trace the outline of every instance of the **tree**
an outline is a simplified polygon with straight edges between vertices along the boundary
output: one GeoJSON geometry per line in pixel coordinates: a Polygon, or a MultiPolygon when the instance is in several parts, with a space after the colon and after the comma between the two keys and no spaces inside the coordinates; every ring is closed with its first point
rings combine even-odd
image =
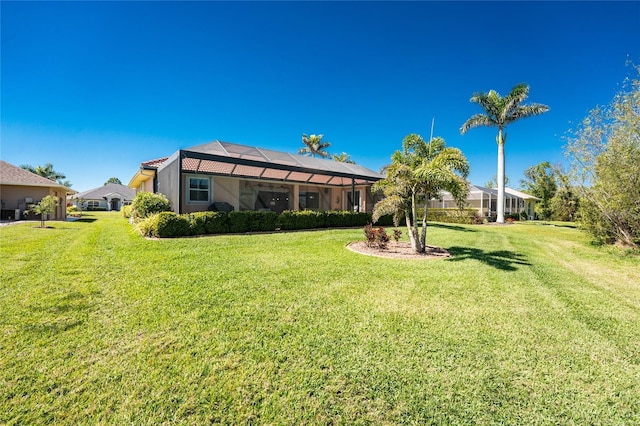
{"type": "MultiPolygon", "coordinates": [[[[493,176],[489,181],[485,183],[485,187],[490,188],[497,188],[497,177],[498,176],[494,175],[493,176]]],[[[507,175],[505,174],[504,178],[505,186],[509,184],[510,181],[507,175]]]]}
{"type": "Polygon", "coordinates": [[[116,177],[110,177],[104,184],[104,185],[113,184],[117,184],[122,185],[122,182],[116,177]]]}
{"type": "Polygon", "coordinates": [[[302,137],[302,142],[304,147],[299,149],[298,153],[300,154],[309,155],[313,157],[318,156],[324,158],[329,158],[330,154],[325,150],[332,144],[329,142],[322,142],[323,135],[321,134],[317,135],[313,134],[309,135],[303,134],[302,137]]]}
{"type": "Polygon", "coordinates": [[[57,206],[59,202],[58,198],[48,195],[42,199],[39,203],[30,208],[30,211],[40,216],[41,222],[41,227],[45,228],[45,221],[48,215],[54,213],[57,206]]]}
{"type": "Polygon", "coordinates": [[[446,147],[444,139],[437,137],[427,143],[419,135],[411,134],[403,138],[403,151],[396,151],[391,158],[391,164],[386,167],[386,177],[373,186],[373,191],[382,191],[384,198],[375,205],[373,211],[374,222],[382,216],[393,213],[394,223],[398,227],[399,219],[404,215],[412,248],[419,253],[425,252],[426,244],[427,214],[427,204],[431,198],[437,196],[444,190],[449,191],[460,206],[469,192],[469,184],[466,179],[469,169],[468,161],[459,149],[446,147]],[[423,208],[421,234],[418,225],[418,207],[423,208]]]}
{"type": "Polygon", "coordinates": [[[342,162],[346,163],[355,164],[355,162],[351,160],[350,155],[344,152],[340,153],[342,154],[333,154],[333,160],[338,162],[342,162]]]}
{"type": "Polygon", "coordinates": [[[52,163],[45,163],[44,167],[39,165],[35,167],[30,165],[26,164],[21,165],[20,167],[33,173],[46,178],[67,187],[71,187],[71,183],[67,180],[65,175],[61,173],[54,170],[52,163]]]}
{"type": "Polygon", "coordinates": [[[469,100],[479,105],[484,111],[469,118],[460,129],[460,134],[465,134],[469,129],[482,126],[498,127],[498,134],[496,140],[498,147],[497,182],[498,190],[497,217],[497,223],[504,223],[505,192],[504,187],[505,166],[504,147],[507,137],[505,130],[507,125],[519,119],[541,114],[549,110],[548,106],[541,104],[522,105],[529,92],[529,86],[523,83],[512,88],[511,92],[503,98],[493,89],[486,93],[477,91],[469,100]]]}
{"type": "Polygon", "coordinates": [[[547,160],[525,170],[524,174],[525,178],[520,181],[521,188],[526,192],[533,195],[541,200],[535,207],[536,212],[542,220],[547,220],[551,219],[553,212],[551,205],[551,201],[557,191],[556,177],[554,170],[547,160]]]}
{"type": "Polygon", "coordinates": [[[574,221],[579,207],[579,197],[578,192],[575,187],[571,184],[569,176],[560,165],[558,165],[553,167],[553,169],[557,185],[557,190],[550,203],[550,206],[553,213],[553,219],[561,221],[574,221]]]}
{"type": "Polygon", "coordinates": [[[622,87],[607,107],[593,109],[577,128],[568,132],[566,152],[571,161],[571,175],[581,196],[579,213],[582,225],[598,240],[609,243],[617,242],[625,246],[637,247],[640,243],[640,80],[640,67],[635,66],[637,74],[634,79],[626,78],[622,87]]]}

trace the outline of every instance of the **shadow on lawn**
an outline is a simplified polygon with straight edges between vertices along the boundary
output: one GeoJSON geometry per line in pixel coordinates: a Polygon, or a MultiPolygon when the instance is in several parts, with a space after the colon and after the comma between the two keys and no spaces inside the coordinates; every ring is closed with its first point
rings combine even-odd
{"type": "Polygon", "coordinates": [[[96,296],[100,296],[100,292],[94,291],[87,294],[76,292],[71,292],[60,298],[48,301],[48,303],[31,306],[31,310],[42,314],[38,323],[26,324],[25,330],[39,334],[60,333],[84,324],[89,312],[97,304],[89,298],[96,296]]]}
{"type": "Polygon", "coordinates": [[[514,271],[518,269],[517,265],[529,266],[525,256],[516,252],[505,250],[500,250],[487,252],[481,249],[465,247],[454,247],[446,248],[452,256],[445,261],[462,261],[468,259],[474,259],[500,270],[509,271],[514,271]]]}
{"type": "Polygon", "coordinates": [[[433,223],[429,222],[428,224],[428,228],[439,228],[451,230],[455,231],[470,232],[478,232],[477,230],[464,227],[463,226],[446,224],[438,223],[433,223]]]}

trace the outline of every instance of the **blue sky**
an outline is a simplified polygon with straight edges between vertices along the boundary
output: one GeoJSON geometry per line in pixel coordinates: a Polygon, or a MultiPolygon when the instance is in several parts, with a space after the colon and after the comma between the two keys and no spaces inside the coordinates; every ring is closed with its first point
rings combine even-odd
{"type": "Polygon", "coordinates": [[[598,104],[608,103],[631,70],[625,64],[627,58],[640,61],[640,2],[188,2],[1,2],[1,158],[15,165],[52,163],[80,191],[100,186],[113,175],[127,184],[141,162],[171,154],[177,150],[216,139],[295,153],[301,146],[301,133],[323,133],[332,153],[348,152],[357,163],[379,171],[409,132],[429,137],[431,121],[435,117],[435,135],[444,137],[448,146],[460,147],[471,163],[470,181],[482,185],[496,174],[496,129],[473,129],[463,136],[458,133],[462,123],[480,109],[468,101],[473,92],[494,89],[504,95],[519,82],[530,84],[529,102],[549,104],[550,112],[512,124],[507,130],[506,172],[515,188],[525,169],[542,161],[563,161],[563,134],[598,104]]]}

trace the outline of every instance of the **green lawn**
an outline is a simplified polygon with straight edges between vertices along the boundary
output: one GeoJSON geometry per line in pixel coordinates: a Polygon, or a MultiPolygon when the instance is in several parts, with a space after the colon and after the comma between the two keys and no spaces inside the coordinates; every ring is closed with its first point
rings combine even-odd
{"type": "Polygon", "coordinates": [[[445,247],[454,255],[448,260],[411,261],[367,257],[348,251],[344,245],[363,238],[362,229],[224,236],[154,241],[144,240],[116,213],[95,213],[73,223],[47,222],[53,229],[37,229],[30,223],[0,228],[0,424],[207,424],[623,424],[640,425],[640,256],[594,245],[576,228],[528,223],[508,226],[471,226],[434,224],[428,228],[428,243],[445,247]]]}

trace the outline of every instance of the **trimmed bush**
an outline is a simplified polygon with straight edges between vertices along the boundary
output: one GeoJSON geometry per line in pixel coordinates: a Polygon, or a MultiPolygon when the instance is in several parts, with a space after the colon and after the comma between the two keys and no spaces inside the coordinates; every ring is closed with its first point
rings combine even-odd
{"type": "Polygon", "coordinates": [[[227,213],[208,211],[206,212],[197,212],[190,214],[190,223],[192,235],[217,234],[220,234],[229,232],[229,219],[227,213]]]}
{"type": "Polygon", "coordinates": [[[284,230],[305,229],[323,228],[326,227],[326,216],[324,212],[311,210],[297,211],[287,211],[282,212],[278,217],[277,224],[279,228],[284,230]]]}
{"type": "Polygon", "coordinates": [[[274,212],[269,211],[265,212],[257,211],[233,211],[228,214],[229,224],[229,232],[236,233],[263,231],[276,231],[278,215],[274,212]]]}
{"type": "Polygon", "coordinates": [[[139,192],[136,196],[131,205],[134,219],[138,220],[143,219],[155,214],[162,212],[170,211],[170,204],[167,198],[161,194],[156,194],[149,192],[139,192]]]}
{"type": "Polygon", "coordinates": [[[190,221],[187,215],[178,215],[173,212],[162,212],[153,216],[150,227],[150,236],[164,238],[181,237],[190,235],[191,233],[190,221]]]}

